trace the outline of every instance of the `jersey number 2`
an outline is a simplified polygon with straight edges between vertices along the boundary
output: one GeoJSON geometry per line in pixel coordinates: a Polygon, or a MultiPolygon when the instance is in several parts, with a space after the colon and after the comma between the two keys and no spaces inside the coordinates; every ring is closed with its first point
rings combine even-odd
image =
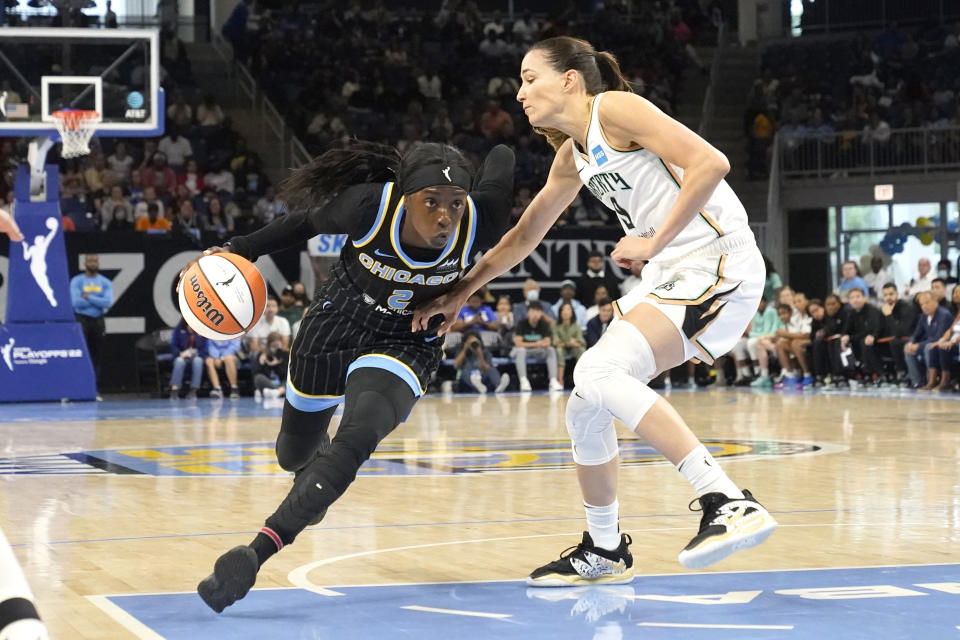
{"type": "Polygon", "coordinates": [[[610,199],[614,209],[624,228],[628,231],[633,230],[635,227],[628,211],[623,208],[612,196],[610,199]]]}
{"type": "Polygon", "coordinates": [[[400,310],[406,308],[413,296],[413,290],[403,290],[399,289],[394,291],[393,293],[388,299],[388,305],[391,309],[400,310]]]}

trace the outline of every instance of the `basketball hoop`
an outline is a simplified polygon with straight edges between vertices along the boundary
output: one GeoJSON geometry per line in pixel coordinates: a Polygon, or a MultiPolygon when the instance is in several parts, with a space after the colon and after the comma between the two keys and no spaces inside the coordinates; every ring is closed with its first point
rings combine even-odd
{"type": "Polygon", "coordinates": [[[62,110],[51,113],[61,138],[62,144],[61,157],[70,158],[90,154],[89,143],[96,129],[96,124],[100,122],[100,115],[97,111],[89,110],[62,110]]]}

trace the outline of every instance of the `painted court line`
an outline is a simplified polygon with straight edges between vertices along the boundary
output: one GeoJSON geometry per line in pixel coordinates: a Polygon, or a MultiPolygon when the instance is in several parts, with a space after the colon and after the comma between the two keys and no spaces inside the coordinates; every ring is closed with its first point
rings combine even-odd
{"type": "Polygon", "coordinates": [[[791,625],[744,625],[722,624],[710,624],[676,623],[641,622],[637,626],[646,627],[688,628],[711,629],[728,629],[751,630],[791,630],[795,627],[791,625]]]}
{"type": "Polygon", "coordinates": [[[510,618],[513,614],[503,614],[482,612],[447,609],[421,606],[417,605],[408,605],[400,608],[408,610],[443,614],[498,619],[510,618]]]}
{"type": "Polygon", "coordinates": [[[99,595],[87,595],[86,598],[99,608],[106,614],[130,632],[140,640],[163,640],[165,639],[117,605],[110,601],[107,596],[99,595]]]}

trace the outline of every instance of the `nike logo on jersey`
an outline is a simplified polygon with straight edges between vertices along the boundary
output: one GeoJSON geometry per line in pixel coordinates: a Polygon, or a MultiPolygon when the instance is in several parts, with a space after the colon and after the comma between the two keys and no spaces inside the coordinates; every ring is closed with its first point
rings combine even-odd
{"type": "Polygon", "coordinates": [[[397,257],[391,254],[381,252],[378,248],[374,252],[374,254],[380,257],[389,258],[395,258],[397,257]]]}
{"type": "Polygon", "coordinates": [[[435,341],[439,336],[432,336],[430,337],[426,337],[425,336],[424,341],[428,343],[435,341]]]}
{"type": "Polygon", "coordinates": [[[442,170],[442,172],[445,177],[448,181],[448,182],[452,182],[452,180],[449,174],[449,172],[451,168],[452,167],[448,166],[446,168],[442,170]]]}

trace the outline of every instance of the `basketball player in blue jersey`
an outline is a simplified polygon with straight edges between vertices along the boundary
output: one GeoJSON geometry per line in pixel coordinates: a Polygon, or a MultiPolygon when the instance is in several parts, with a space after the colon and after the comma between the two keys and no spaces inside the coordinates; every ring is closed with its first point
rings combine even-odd
{"type": "Polygon", "coordinates": [[[574,373],[575,387],[567,403],[566,420],[589,527],[578,546],[530,574],[528,583],[535,586],[627,583],[633,578],[630,537],[618,532],[618,442],[612,418],[617,417],[671,461],[696,490],[702,514],[699,532],[678,555],[682,566],[699,569],[767,539],[777,523],[752,495],[732,482],[671,405],[647,386],[649,379],[694,357],[709,363],[732,348],[750,322],[762,293],[766,269],[741,204],[723,178],[730,168],[726,158],[711,145],[631,91],[613,56],[575,38],[559,37],[537,42],[523,58],[518,99],[535,130],[545,135],[557,152],[546,183],[511,231],[448,293],[414,312],[413,330],[421,330],[438,312],[446,317],[439,331],[446,331],[469,294],[529,255],[584,185],[617,215],[625,233],[610,256],[623,268],[644,260],[642,284],[614,303],[619,319],[578,362],[574,373]]]}
{"type": "Polygon", "coordinates": [[[460,151],[446,145],[431,143],[417,146],[400,159],[394,149],[365,143],[351,150],[330,150],[290,176],[279,195],[291,211],[262,229],[245,236],[232,238],[227,247],[208,249],[209,253],[230,250],[250,260],[305,241],[318,234],[345,234],[349,237],[329,278],[317,291],[292,345],[285,404],[276,449],[279,465],[296,474],[293,488],[250,545],[235,547],[216,560],[214,572],[197,586],[201,598],[218,613],[248,592],[262,563],[293,540],[306,526],[319,522],[328,507],[342,495],[381,440],[406,419],[442,360],[442,340],[437,339],[436,327],[426,324],[421,332],[409,332],[413,306],[450,289],[466,270],[475,254],[492,246],[505,233],[513,198],[514,153],[500,144],[489,153],[477,179],[460,151]],[[330,441],[326,431],[337,404],[345,403],[336,436],[330,441]]]}

